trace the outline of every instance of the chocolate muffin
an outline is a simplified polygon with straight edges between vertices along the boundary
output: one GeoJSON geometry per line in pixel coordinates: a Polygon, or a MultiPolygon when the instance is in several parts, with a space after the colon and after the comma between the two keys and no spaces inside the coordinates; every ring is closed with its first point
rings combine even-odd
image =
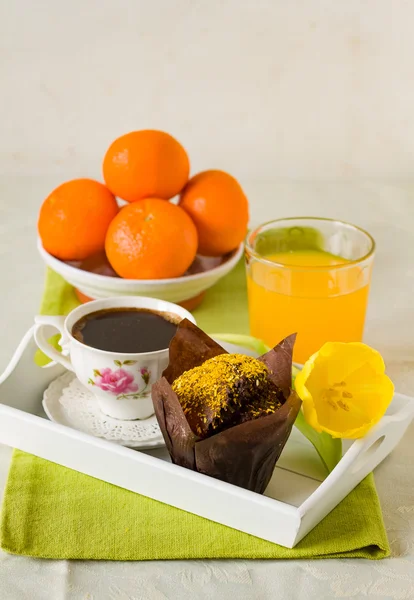
{"type": "Polygon", "coordinates": [[[247,421],[274,413],[282,404],[285,400],[282,390],[276,386],[270,378],[269,370],[264,363],[254,358],[239,354],[221,354],[206,361],[201,365],[185,372],[173,382],[172,387],[178,398],[188,422],[193,432],[202,439],[229,428],[247,421]]]}
{"type": "Polygon", "coordinates": [[[259,493],[264,492],[272,476],[275,465],[289,436],[302,402],[292,388],[292,354],[295,335],[287,337],[271,350],[257,359],[239,354],[229,354],[218,343],[185,318],[179,325],[169,347],[169,364],[161,379],[152,386],[152,396],[156,417],[172,462],[177,465],[259,493]]]}

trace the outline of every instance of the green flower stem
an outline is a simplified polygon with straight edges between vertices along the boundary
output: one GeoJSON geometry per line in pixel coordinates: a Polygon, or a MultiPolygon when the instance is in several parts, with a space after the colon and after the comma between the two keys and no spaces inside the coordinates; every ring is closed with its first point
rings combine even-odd
{"type": "Polygon", "coordinates": [[[117,396],[117,400],[128,399],[138,399],[142,398],[145,394],[146,390],[148,386],[148,382],[147,381],[145,386],[141,392],[126,394],[122,394],[117,396]]]}
{"type": "Polygon", "coordinates": [[[316,450],[329,474],[331,472],[342,458],[342,440],[339,438],[334,438],[329,434],[325,432],[319,433],[308,424],[305,419],[302,410],[300,410],[294,424],[297,429],[310,441],[316,450]]]}

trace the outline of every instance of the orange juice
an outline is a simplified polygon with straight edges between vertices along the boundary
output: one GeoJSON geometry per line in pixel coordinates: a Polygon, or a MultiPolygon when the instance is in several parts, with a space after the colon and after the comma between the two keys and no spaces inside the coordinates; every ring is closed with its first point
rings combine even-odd
{"type": "Polygon", "coordinates": [[[303,363],[327,341],[360,341],[362,337],[368,297],[370,268],[320,250],[297,250],[292,251],[273,253],[258,260],[248,261],[247,276],[250,324],[251,334],[265,341],[269,346],[273,346],[286,336],[294,332],[298,333],[293,360],[303,363]]]}

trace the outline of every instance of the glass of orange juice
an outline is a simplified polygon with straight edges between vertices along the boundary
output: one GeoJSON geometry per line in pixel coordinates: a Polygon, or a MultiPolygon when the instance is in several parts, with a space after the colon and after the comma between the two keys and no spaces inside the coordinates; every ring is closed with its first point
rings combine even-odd
{"type": "Polygon", "coordinates": [[[252,335],[265,341],[269,346],[273,346],[289,334],[298,332],[293,360],[303,363],[327,341],[361,341],[363,332],[375,246],[373,238],[366,231],[345,222],[322,218],[303,217],[276,220],[260,226],[248,235],[246,243],[246,257],[250,328],[252,335]]]}

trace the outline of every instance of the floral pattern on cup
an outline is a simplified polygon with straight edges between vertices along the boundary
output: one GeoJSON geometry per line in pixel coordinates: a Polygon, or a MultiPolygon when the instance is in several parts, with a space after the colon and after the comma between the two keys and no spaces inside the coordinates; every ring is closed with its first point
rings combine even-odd
{"type": "Polygon", "coordinates": [[[113,394],[117,400],[128,399],[138,399],[147,395],[147,390],[151,376],[151,372],[147,367],[143,367],[138,370],[139,375],[145,385],[143,389],[139,392],[139,385],[136,381],[133,373],[123,368],[125,366],[130,366],[135,365],[137,361],[133,360],[124,360],[126,361],[113,360],[117,369],[106,368],[93,370],[93,378],[89,378],[88,384],[95,386],[106,392],[113,394]]]}

